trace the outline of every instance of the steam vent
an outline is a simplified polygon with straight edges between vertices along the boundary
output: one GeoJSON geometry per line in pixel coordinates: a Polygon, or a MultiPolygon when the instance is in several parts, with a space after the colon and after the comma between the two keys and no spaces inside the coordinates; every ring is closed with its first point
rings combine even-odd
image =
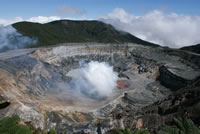
{"type": "Polygon", "coordinates": [[[18,115],[23,122],[32,122],[34,127],[49,130],[50,128],[54,129],[59,133],[78,133],[83,132],[92,134],[97,132],[97,127],[99,123],[103,132],[116,128],[129,128],[140,127],[152,129],[157,129],[164,123],[172,120],[172,116],[186,114],[197,123],[200,123],[200,76],[200,56],[189,52],[156,46],[156,47],[134,44],[130,43],[126,44],[81,43],[67,43],[49,47],[12,50],[6,52],[0,53],[0,116],[2,117],[14,115],[18,115]]]}

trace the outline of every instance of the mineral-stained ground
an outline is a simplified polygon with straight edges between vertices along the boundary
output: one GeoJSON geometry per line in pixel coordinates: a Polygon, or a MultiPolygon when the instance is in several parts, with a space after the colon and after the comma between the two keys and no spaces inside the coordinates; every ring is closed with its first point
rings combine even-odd
{"type": "Polygon", "coordinates": [[[52,128],[61,133],[63,132],[74,133],[83,131],[86,132],[95,133],[97,128],[97,124],[101,124],[101,128],[105,132],[111,129],[118,128],[130,128],[140,127],[147,128],[152,131],[159,129],[162,125],[171,121],[174,116],[181,115],[186,115],[195,121],[195,123],[200,124],[200,55],[163,47],[151,47],[134,44],[111,44],[89,43],[67,43],[45,48],[36,48],[16,50],[0,53],[0,117],[10,116],[16,114],[25,122],[31,121],[36,128],[48,129],[52,128]],[[80,61],[88,62],[93,61],[106,62],[113,66],[119,77],[116,88],[113,91],[111,96],[98,99],[85,95],[81,95],[73,90],[70,84],[73,76],[67,74],[72,71],[80,68],[80,61]]]}

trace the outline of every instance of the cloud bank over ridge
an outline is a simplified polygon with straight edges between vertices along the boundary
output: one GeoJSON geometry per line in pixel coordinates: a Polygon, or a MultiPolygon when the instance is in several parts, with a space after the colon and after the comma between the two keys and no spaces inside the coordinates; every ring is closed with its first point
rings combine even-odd
{"type": "Polygon", "coordinates": [[[164,46],[167,46],[175,48],[183,47],[183,46],[195,44],[200,43],[200,37],[199,39],[200,31],[200,16],[193,16],[181,15],[174,13],[167,14],[161,11],[157,10],[152,11],[142,16],[137,16],[128,12],[121,8],[117,8],[112,11],[112,12],[107,14],[107,15],[100,17],[100,20],[110,24],[114,25],[117,29],[129,32],[134,35],[142,39],[152,42],[157,43],[164,46]]]}

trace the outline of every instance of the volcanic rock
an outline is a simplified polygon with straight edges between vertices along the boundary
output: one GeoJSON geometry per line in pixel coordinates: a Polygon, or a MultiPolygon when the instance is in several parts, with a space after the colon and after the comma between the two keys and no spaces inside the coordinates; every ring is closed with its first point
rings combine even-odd
{"type": "Polygon", "coordinates": [[[174,50],[169,48],[144,46],[135,44],[112,44],[90,43],[67,43],[50,47],[25,49],[10,51],[0,54],[0,94],[6,97],[1,99],[0,105],[4,105],[0,111],[1,118],[15,114],[19,115],[23,122],[31,121],[36,128],[48,129],[52,128],[61,133],[65,132],[72,133],[77,133],[81,132],[90,133],[96,133],[98,123],[101,123],[102,133],[115,128],[131,128],[140,127],[148,128],[153,130],[157,129],[163,124],[170,121],[175,115],[184,114],[189,116],[197,122],[199,121],[199,95],[200,57],[180,50],[174,50]],[[111,65],[118,74],[120,88],[116,87],[113,91],[111,96],[100,99],[96,99],[86,95],[82,95],[74,91],[70,83],[73,77],[65,75],[70,71],[81,68],[80,61],[88,62],[93,61],[105,62],[111,65]]]}

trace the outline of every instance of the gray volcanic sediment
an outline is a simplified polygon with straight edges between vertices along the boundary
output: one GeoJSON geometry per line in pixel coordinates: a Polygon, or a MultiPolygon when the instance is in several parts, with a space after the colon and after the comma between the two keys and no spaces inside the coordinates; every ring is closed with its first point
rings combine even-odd
{"type": "MultiPolygon", "coordinates": [[[[47,129],[51,128],[55,129],[59,132],[67,132],[72,133],[82,131],[94,133],[96,129],[97,122],[101,122],[104,131],[114,128],[121,128],[129,126],[129,115],[134,115],[139,112],[143,108],[147,106],[152,105],[157,101],[162,100],[175,92],[192,84],[200,76],[200,72],[199,68],[200,64],[199,56],[186,52],[160,47],[156,48],[134,44],[112,44],[90,43],[67,43],[45,48],[24,49],[6,52],[0,54],[0,92],[3,101],[11,103],[5,108],[1,109],[0,113],[1,117],[16,114],[20,116],[23,121],[31,121],[35,127],[39,127],[43,129],[47,129]],[[112,95],[101,99],[97,99],[86,95],[82,95],[74,91],[70,84],[72,77],[70,71],[80,69],[80,61],[84,61],[87,63],[91,61],[105,62],[112,66],[119,77],[116,88],[113,90],[112,95]]],[[[133,126],[138,121],[135,115],[131,123],[133,126]]]]}

